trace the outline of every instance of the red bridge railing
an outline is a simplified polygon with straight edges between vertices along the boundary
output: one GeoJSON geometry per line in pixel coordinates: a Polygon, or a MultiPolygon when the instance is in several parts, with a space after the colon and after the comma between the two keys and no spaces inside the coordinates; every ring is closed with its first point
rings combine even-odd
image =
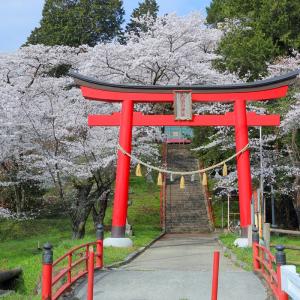
{"type": "Polygon", "coordinates": [[[284,251],[284,246],[280,245],[276,246],[276,252],[275,256],[265,247],[259,244],[259,236],[258,229],[254,228],[252,233],[253,261],[253,265],[254,271],[261,275],[266,281],[268,285],[272,291],[277,300],[288,300],[288,295],[282,290],[281,285],[281,266],[286,264],[286,257],[284,251]]]}
{"type": "MultiPolygon", "coordinates": [[[[96,235],[97,239],[96,242],[87,243],[76,247],[72,249],[62,256],[53,262],[53,255],[52,246],[48,243],[44,245],[42,279],[42,300],[56,300],[74,283],[80,278],[87,274],[89,278],[88,287],[88,297],[93,290],[90,286],[91,284],[93,288],[93,281],[92,279],[94,270],[103,268],[103,226],[99,224],[97,227],[96,235]]],[[[87,299],[93,299],[92,296],[87,299]]]]}

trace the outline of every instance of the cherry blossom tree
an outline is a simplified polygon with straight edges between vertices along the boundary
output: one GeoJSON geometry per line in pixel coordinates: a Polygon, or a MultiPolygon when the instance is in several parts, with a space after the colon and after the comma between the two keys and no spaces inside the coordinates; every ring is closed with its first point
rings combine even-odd
{"type": "Polygon", "coordinates": [[[169,14],[154,20],[148,17],[141,18],[138,22],[144,22],[149,29],[147,32],[141,31],[138,36],[135,34],[128,34],[126,45],[118,43],[100,44],[90,49],[85,53],[82,54],[85,58],[79,68],[80,72],[84,74],[88,74],[104,81],[122,83],[162,85],[171,84],[198,84],[228,82],[236,80],[235,76],[227,74],[221,74],[212,68],[212,61],[218,57],[215,53],[216,47],[222,35],[221,30],[206,28],[204,19],[197,12],[187,16],[181,17],[174,14],[169,14]]]}
{"type": "MultiPolygon", "coordinates": [[[[73,82],[71,78],[64,76],[58,78],[51,76],[52,71],[63,65],[76,65],[79,52],[85,50],[82,48],[31,46],[20,49],[16,54],[3,58],[1,65],[2,85],[0,90],[8,93],[1,93],[1,103],[5,127],[1,136],[4,137],[1,144],[4,149],[1,159],[9,166],[17,161],[19,168],[15,178],[15,182],[5,182],[18,186],[23,178],[34,180],[48,188],[52,185],[56,187],[60,201],[64,201],[72,219],[73,237],[82,237],[84,233],[84,227],[86,219],[92,207],[93,201],[109,188],[113,180],[113,174],[101,182],[104,172],[114,161],[116,130],[104,129],[99,131],[89,130],[86,124],[86,117],[92,105],[83,99],[79,90],[72,85],[73,82]],[[72,184],[73,189],[67,188],[68,184],[72,184]]],[[[95,109],[104,112],[107,108],[103,106],[95,109]]]]}
{"type": "MultiPolygon", "coordinates": [[[[92,208],[95,216],[96,209],[94,205],[97,199],[107,200],[114,177],[115,156],[118,133],[117,128],[87,128],[87,115],[92,112],[106,114],[110,113],[116,109],[114,105],[89,102],[82,97],[79,89],[73,85],[73,79],[62,74],[56,76],[57,71],[64,66],[76,67],[79,61],[81,52],[86,51],[84,47],[79,48],[61,47],[47,47],[38,45],[23,48],[12,55],[1,57],[0,71],[1,75],[1,118],[3,122],[1,138],[2,156],[3,167],[14,165],[18,162],[18,168],[15,172],[14,181],[10,180],[10,175],[3,185],[19,186],[22,180],[33,180],[47,188],[54,185],[60,201],[64,203],[71,217],[73,229],[73,237],[82,237],[84,233],[85,222],[92,208]]],[[[137,146],[138,151],[153,155],[158,155],[155,147],[137,146]]],[[[104,215],[102,211],[102,220],[104,215]]]]}
{"type": "Polygon", "coordinates": [[[14,197],[13,205],[17,213],[20,214],[24,208],[25,204],[25,187],[33,180],[32,175],[33,175],[27,167],[24,160],[26,159],[23,154],[27,151],[29,154],[33,147],[28,141],[27,136],[28,132],[25,119],[20,112],[20,107],[17,103],[16,100],[21,94],[19,90],[13,90],[11,87],[9,62],[13,56],[0,56],[1,73],[0,90],[1,90],[0,103],[1,133],[0,152],[2,173],[5,173],[5,180],[3,180],[3,176],[0,184],[3,189],[10,189],[13,191],[14,197]]]}
{"type": "MultiPolygon", "coordinates": [[[[281,180],[282,192],[287,195],[292,195],[294,207],[297,215],[299,228],[300,228],[300,144],[299,140],[300,132],[300,102],[299,79],[298,80],[291,92],[289,97],[284,101],[288,102],[280,108],[283,110],[284,116],[281,126],[280,136],[279,137],[281,144],[281,158],[280,162],[277,166],[278,171],[283,175],[284,180],[281,180]]],[[[278,58],[276,62],[269,66],[269,73],[273,76],[289,71],[299,69],[300,65],[300,52],[294,51],[291,56],[278,58]]]]}
{"type": "MultiPolygon", "coordinates": [[[[264,128],[262,141],[263,151],[263,168],[264,190],[265,198],[269,200],[270,196],[271,185],[273,186],[278,198],[278,205],[287,211],[288,203],[288,199],[292,200],[298,219],[298,224],[300,224],[300,215],[299,211],[300,203],[300,186],[299,175],[300,171],[299,146],[300,108],[299,83],[296,83],[290,90],[290,94],[287,98],[267,103],[257,103],[248,105],[248,110],[255,111],[259,114],[281,113],[282,119],[280,128],[264,128]]],[[[195,149],[203,156],[207,164],[211,164],[221,160],[233,153],[235,148],[234,137],[234,133],[232,128],[219,127],[211,130],[204,140],[196,145],[195,149]]],[[[221,176],[222,170],[218,170],[210,174],[215,181],[215,190],[222,194],[237,190],[236,177],[235,160],[229,166],[230,171],[229,175],[225,177],[221,176]]],[[[260,142],[258,128],[253,127],[249,130],[250,141],[252,178],[256,181],[260,180],[261,173],[260,160],[260,142]]],[[[269,77],[277,76],[285,73],[289,71],[299,69],[300,59],[299,53],[294,52],[292,56],[279,58],[275,63],[269,66],[269,77]]],[[[202,106],[198,112],[203,113],[222,113],[232,110],[231,105],[221,105],[213,107],[208,105],[202,106]]],[[[286,225],[289,225],[290,212],[286,212],[286,225]]]]}

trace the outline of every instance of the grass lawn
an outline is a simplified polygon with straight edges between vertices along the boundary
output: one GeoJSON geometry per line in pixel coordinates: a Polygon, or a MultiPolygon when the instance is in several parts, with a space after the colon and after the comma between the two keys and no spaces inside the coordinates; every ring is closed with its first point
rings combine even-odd
{"type": "MultiPolygon", "coordinates": [[[[219,238],[227,248],[228,248],[236,255],[239,260],[243,262],[247,265],[246,270],[252,270],[252,248],[238,248],[233,245],[233,243],[237,236],[233,234],[220,234],[219,238]]],[[[295,246],[300,247],[300,241],[299,237],[283,236],[271,236],[271,244],[276,245],[281,244],[287,246],[295,246]]],[[[287,259],[287,264],[291,264],[296,265],[298,274],[300,271],[300,250],[292,250],[286,249],[285,251],[287,259]]],[[[276,252],[274,247],[271,247],[271,251],[274,253],[276,252]]]]}
{"type": "Polygon", "coordinates": [[[229,249],[236,255],[238,260],[242,261],[246,266],[245,265],[245,269],[249,271],[252,270],[252,248],[239,248],[233,245],[234,242],[237,237],[237,235],[233,234],[221,234],[219,237],[219,238],[225,246],[229,249]]]}
{"type": "MultiPolygon", "coordinates": [[[[49,241],[54,247],[54,258],[57,258],[74,246],[95,240],[95,233],[91,219],[87,222],[85,239],[79,240],[71,240],[71,225],[68,217],[63,218],[40,219],[25,221],[0,220],[0,269],[8,269],[18,267],[23,268],[23,276],[22,281],[18,286],[18,293],[1,299],[10,300],[27,299],[29,300],[40,299],[40,296],[36,296],[36,287],[39,280],[41,269],[41,250],[37,249],[39,244],[40,248],[45,242],[49,241]]],[[[160,234],[159,205],[159,188],[154,184],[146,183],[144,178],[131,177],[131,191],[129,198],[132,202],[128,212],[128,219],[130,224],[133,225],[133,235],[134,246],[131,248],[107,248],[104,253],[104,261],[106,265],[115,262],[122,261],[129,254],[148,243],[160,234]]],[[[105,220],[105,224],[111,224],[111,213],[112,209],[109,205],[105,220]]]]}
{"type": "MultiPolygon", "coordinates": [[[[287,246],[285,247],[291,246],[295,246],[300,247],[300,237],[290,236],[284,235],[286,236],[272,236],[271,241],[271,245],[276,245],[281,244],[287,246]]],[[[287,259],[287,264],[289,264],[296,265],[297,269],[297,272],[300,273],[300,250],[294,250],[286,249],[285,251],[287,259]]]]}

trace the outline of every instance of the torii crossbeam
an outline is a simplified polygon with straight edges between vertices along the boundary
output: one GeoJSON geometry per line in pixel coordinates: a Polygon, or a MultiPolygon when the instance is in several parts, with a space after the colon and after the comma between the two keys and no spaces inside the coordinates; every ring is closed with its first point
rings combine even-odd
{"type": "MultiPolygon", "coordinates": [[[[183,86],[149,86],[112,84],[103,82],[75,73],[69,73],[75,79],[75,83],[81,87],[82,94],[86,99],[110,102],[122,102],[122,111],[108,115],[89,115],[88,120],[88,126],[120,126],[119,143],[126,152],[131,153],[132,126],[235,126],[236,149],[237,153],[248,144],[248,126],[280,126],[280,115],[259,115],[253,112],[247,112],[246,103],[250,101],[263,101],[281,98],[287,95],[289,85],[293,82],[299,73],[299,70],[266,80],[257,81],[253,83],[247,83],[228,85],[221,85],[201,86],[197,85],[183,86]],[[139,112],[134,112],[134,103],[155,103],[174,102],[175,93],[189,93],[192,102],[230,102],[234,104],[234,111],[221,115],[193,115],[190,120],[176,120],[174,115],[145,115],[139,112]]],[[[118,155],[116,181],[112,222],[112,238],[119,241],[114,245],[122,246],[125,234],[128,200],[129,177],[130,171],[130,158],[119,150],[118,155]]],[[[249,149],[237,157],[237,165],[239,198],[240,220],[242,235],[246,235],[248,226],[251,222],[250,206],[252,194],[249,149]]]]}

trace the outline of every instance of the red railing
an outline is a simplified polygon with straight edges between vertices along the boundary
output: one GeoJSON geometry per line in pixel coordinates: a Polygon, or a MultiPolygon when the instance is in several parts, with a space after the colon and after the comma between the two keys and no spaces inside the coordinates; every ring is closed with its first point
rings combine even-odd
{"type": "Polygon", "coordinates": [[[282,265],[286,264],[286,260],[284,252],[283,253],[284,247],[282,246],[277,246],[276,248],[277,250],[276,257],[265,247],[259,244],[258,230],[254,228],[253,233],[253,245],[252,243],[253,251],[253,265],[254,271],[260,274],[265,280],[272,291],[277,300],[288,300],[288,295],[282,290],[281,285],[281,273],[280,269],[282,265]]]}
{"type": "Polygon", "coordinates": [[[254,263],[254,269],[262,275],[267,282],[269,286],[272,290],[275,296],[278,294],[278,278],[276,270],[276,260],[275,258],[270,251],[263,246],[256,243],[253,243],[254,263]]]}
{"type": "MultiPolygon", "coordinates": [[[[98,244],[103,241],[100,241],[84,244],[74,248],[58,259],[53,263],[53,270],[52,277],[53,275],[52,284],[52,291],[53,295],[52,299],[55,300],[59,298],[70,286],[80,278],[88,273],[88,265],[89,251],[90,247],[97,248],[102,247],[98,244]]],[[[98,269],[102,268],[102,253],[94,250],[96,253],[96,262],[93,269],[98,269]]]]}
{"type": "Polygon", "coordinates": [[[103,228],[97,228],[97,241],[95,242],[88,243],[75,247],[59,258],[52,263],[53,252],[52,251],[52,246],[48,244],[44,246],[42,279],[42,300],[56,300],[74,283],[80,278],[89,273],[89,277],[93,276],[94,270],[101,269],[103,266],[103,228]]]}

